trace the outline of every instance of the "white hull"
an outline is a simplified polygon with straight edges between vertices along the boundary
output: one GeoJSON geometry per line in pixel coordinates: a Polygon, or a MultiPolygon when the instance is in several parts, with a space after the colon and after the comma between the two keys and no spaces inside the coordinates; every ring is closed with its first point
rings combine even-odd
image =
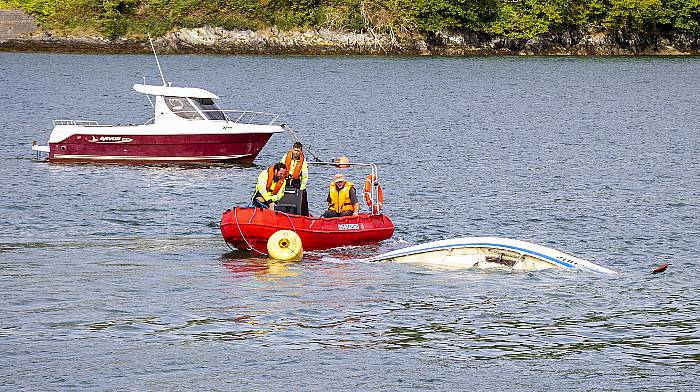
{"type": "Polygon", "coordinates": [[[390,261],[402,263],[413,263],[457,269],[477,268],[482,269],[502,269],[520,271],[525,271],[555,268],[564,269],[580,268],[602,273],[616,273],[607,268],[554,249],[524,241],[494,237],[465,237],[422,244],[386,253],[366,260],[371,262],[390,261]]]}

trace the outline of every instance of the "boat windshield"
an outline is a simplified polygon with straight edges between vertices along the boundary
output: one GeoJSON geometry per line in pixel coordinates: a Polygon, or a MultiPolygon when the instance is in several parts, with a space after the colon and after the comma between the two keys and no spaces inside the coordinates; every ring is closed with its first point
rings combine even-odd
{"type": "Polygon", "coordinates": [[[197,120],[201,120],[203,119],[199,114],[195,108],[191,105],[187,98],[179,97],[165,97],[165,101],[168,107],[172,112],[178,116],[186,119],[197,120]]]}
{"type": "Polygon", "coordinates": [[[228,119],[212,99],[208,98],[190,98],[199,108],[206,117],[210,120],[224,120],[228,119]]]}

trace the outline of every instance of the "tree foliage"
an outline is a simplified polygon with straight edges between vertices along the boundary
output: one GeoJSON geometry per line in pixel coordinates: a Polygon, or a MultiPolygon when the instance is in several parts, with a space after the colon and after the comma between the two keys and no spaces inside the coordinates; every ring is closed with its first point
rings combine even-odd
{"type": "Polygon", "coordinates": [[[639,33],[655,33],[661,31],[675,31],[700,34],[700,0],[0,0],[0,8],[20,8],[36,16],[40,24],[46,28],[67,33],[75,32],[100,34],[112,38],[123,36],[161,35],[175,28],[211,25],[232,29],[256,29],[274,26],[283,29],[334,28],[359,31],[385,28],[408,33],[420,31],[468,30],[500,35],[513,38],[528,38],[565,29],[599,26],[639,33]]]}
{"type": "Polygon", "coordinates": [[[36,16],[44,16],[52,14],[56,11],[56,6],[59,1],[35,0],[0,0],[0,9],[22,9],[36,16]]]}

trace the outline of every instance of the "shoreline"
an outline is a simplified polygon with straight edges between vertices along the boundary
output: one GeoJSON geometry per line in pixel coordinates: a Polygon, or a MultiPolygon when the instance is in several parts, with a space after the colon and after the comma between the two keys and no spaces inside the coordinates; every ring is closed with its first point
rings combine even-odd
{"type": "MultiPolygon", "coordinates": [[[[555,34],[548,34],[532,39],[511,39],[503,37],[494,37],[479,33],[462,31],[429,33],[406,38],[378,34],[337,31],[324,29],[304,31],[281,31],[275,28],[263,30],[227,30],[215,27],[201,27],[189,29],[181,29],[153,40],[154,45],[159,54],[217,54],[240,55],[359,55],[414,56],[450,56],[457,57],[480,56],[700,56],[700,38],[680,33],[645,35],[615,31],[567,31],[555,34]]],[[[151,53],[151,48],[147,39],[123,39],[110,40],[100,37],[54,36],[44,30],[33,35],[0,41],[0,51],[13,52],[41,52],[115,54],[126,54],[151,53]]]]}

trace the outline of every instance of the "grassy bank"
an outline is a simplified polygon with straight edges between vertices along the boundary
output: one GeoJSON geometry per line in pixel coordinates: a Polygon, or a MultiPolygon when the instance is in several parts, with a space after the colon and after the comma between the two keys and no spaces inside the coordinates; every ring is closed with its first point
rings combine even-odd
{"type": "Polygon", "coordinates": [[[283,30],[326,28],[403,37],[435,31],[466,30],[514,39],[536,37],[544,34],[572,30],[579,30],[594,26],[640,34],[655,34],[673,32],[700,35],[700,0],[59,0],[0,0],[0,8],[19,8],[35,16],[41,27],[55,34],[86,36],[97,35],[112,39],[121,37],[142,38],[148,33],[157,37],[175,29],[186,27],[219,26],[228,29],[261,29],[273,26],[283,30]]]}

